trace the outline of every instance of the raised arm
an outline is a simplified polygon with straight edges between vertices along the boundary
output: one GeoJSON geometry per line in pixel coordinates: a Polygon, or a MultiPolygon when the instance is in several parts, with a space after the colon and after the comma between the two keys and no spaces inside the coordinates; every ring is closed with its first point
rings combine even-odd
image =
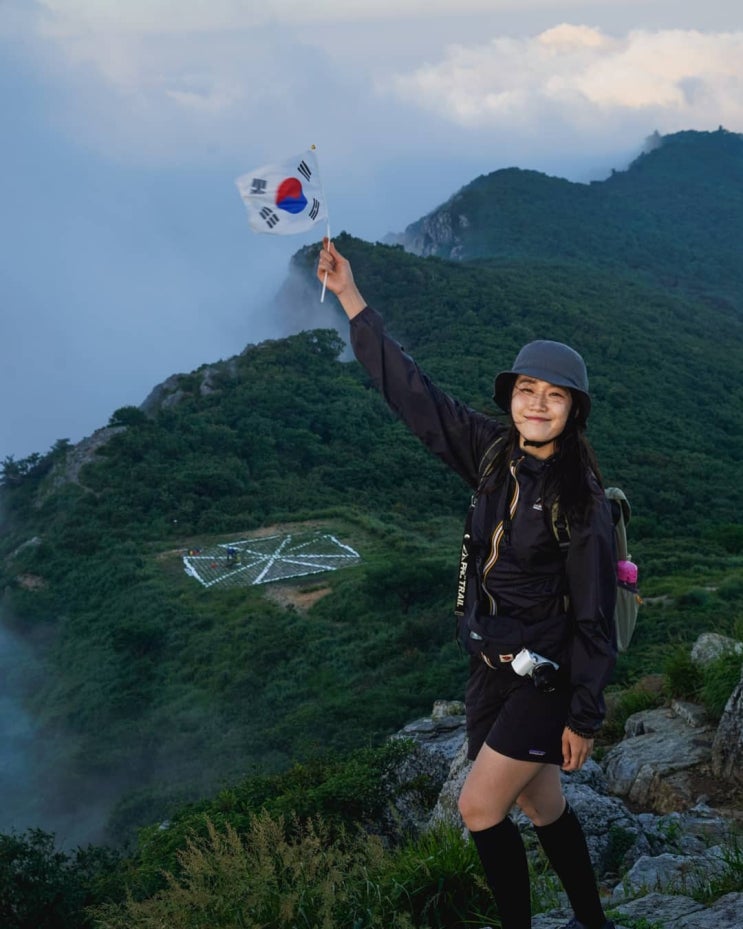
{"type": "Polygon", "coordinates": [[[393,411],[426,446],[473,487],[477,484],[479,463],[483,452],[503,426],[484,414],[475,411],[438,388],[394,339],[387,335],[380,315],[367,304],[356,286],[350,264],[326,237],[318,259],[317,276],[323,282],[327,271],[327,289],[336,295],[351,323],[351,343],[355,356],[366,369],[375,385],[393,411]]]}
{"type": "Polygon", "coordinates": [[[350,320],[357,316],[367,305],[355,283],[349,261],[342,256],[328,238],[324,238],[319,258],[317,275],[320,280],[326,283],[326,288],[336,295],[344,311],[350,320]],[[327,281],[324,280],[327,273],[327,281]]]}

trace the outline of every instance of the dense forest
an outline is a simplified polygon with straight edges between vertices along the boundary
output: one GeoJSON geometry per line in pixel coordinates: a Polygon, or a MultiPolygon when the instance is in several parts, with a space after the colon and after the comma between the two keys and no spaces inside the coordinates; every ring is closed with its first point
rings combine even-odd
{"type": "Polygon", "coordinates": [[[389,236],[417,253],[457,259],[497,261],[518,258],[544,258],[588,264],[647,278],[669,291],[685,290],[708,301],[730,301],[739,306],[743,291],[743,271],[737,258],[743,196],[741,180],[743,137],[721,128],[714,133],[684,132],[662,138],[657,132],[647,140],[643,152],[626,171],[614,171],[608,179],[583,185],[517,168],[502,169],[477,179],[399,236],[389,236]]]}
{"type": "MultiPolygon", "coordinates": [[[[461,697],[466,667],[454,640],[451,602],[467,488],[420,448],[387,409],[345,347],[346,323],[338,310],[338,329],[313,330],[248,347],[234,357],[180,376],[156,408],[114,410],[95,455],[60,440],[48,452],[3,463],[0,493],[2,623],[35,657],[25,684],[24,703],[43,737],[43,763],[27,787],[39,793],[38,823],[65,803],[84,820],[92,796],[104,809],[99,827],[85,837],[121,848],[137,833],[198,803],[218,812],[221,793],[252,777],[254,808],[265,808],[266,778],[287,778],[294,764],[313,765],[383,744],[387,735],[429,710],[434,699],[461,697]],[[263,586],[202,588],[183,570],[182,555],[190,548],[238,539],[267,528],[323,528],[360,552],[358,565],[284,584],[284,597],[263,586]]],[[[743,224],[743,138],[723,131],[657,138],[651,151],[605,181],[585,186],[514,169],[478,179],[454,197],[458,214],[467,215],[465,246],[455,260],[339,235],[336,244],[350,259],[364,295],[384,315],[389,330],[440,385],[474,407],[497,416],[491,383],[526,341],[542,337],[566,341],[581,350],[589,367],[593,405],[589,431],[607,483],[623,486],[634,508],[630,534],[646,600],[633,648],[620,662],[614,687],[627,688],[643,674],[661,670],[671,651],[710,628],[733,634],[743,620],[743,489],[739,477],[743,445],[743,289],[738,242],[743,224]]],[[[282,299],[303,301],[318,255],[316,246],[297,253],[282,299]]],[[[44,839],[37,834],[25,851],[44,852],[44,839]]]]}

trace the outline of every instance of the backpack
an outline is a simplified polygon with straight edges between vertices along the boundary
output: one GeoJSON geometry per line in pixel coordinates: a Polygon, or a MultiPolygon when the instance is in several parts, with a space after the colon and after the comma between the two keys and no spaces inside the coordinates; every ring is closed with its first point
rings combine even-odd
{"type": "MultiPolygon", "coordinates": [[[[627,650],[635,629],[641,598],[637,587],[638,570],[627,550],[627,526],[631,517],[631,508],[625,493],[618,487],[605,488],[605,494],[610,503],[614,525],[614,532],[617,560],[617,585],[614,624],[618,651],[623,652],[627,650]]],[[[468,590],[473,581],[474,568],[470,546],[470,532],[472,515],[479,495],[494,466],[498,451],[504,440],[504,436],[500,434],[486,450],[480,462],[478,487],[471,500],[461,549],[455,612],[458,617],[464,616],[468,590]]],[[[559,501],[554,502],[551,512],[551,526],[563,556],[567,557],[570,540],[570,529],[566,516],[559,510],[559,501]]],[[[460,629],[458,636],[462,642],[460,629]]]]}
{"type": "MultiPolygon", "coordinates": [[[[628,648],[635,629],[641,599],[638,588],[638,569],[628,552],[627,533],[626,529],[631,517],[631,507],[625,494],[619,487],[608,487],[604,492],[610,504],[612,512],[617,560],[616,570],[617,580],[616,603],[614,613],[614,624],[618,652],[625,652],[628,648]]],[[[559,504],[556,500],[552,507],[551,516],[552,528],[561,550],[566,558],[570,540],[569,526],[565,517],[559,510],[559,504]]]]}

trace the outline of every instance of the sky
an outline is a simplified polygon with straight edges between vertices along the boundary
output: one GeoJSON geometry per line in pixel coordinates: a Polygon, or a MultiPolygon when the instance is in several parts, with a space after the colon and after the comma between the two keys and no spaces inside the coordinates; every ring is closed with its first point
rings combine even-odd
{"type": "Polygon", "coordinates": [[[743,131],[743,19],[737,0],[574,0],[207,0],[0,0],[0,207],[0,461],[45,452],[61,438],[76,442],[103,426],[120,406],[137,405],[165,378],[238,353],[247,345],[313,325],[337,325],[335,303],[313,294],[295,314],[277,316],[269,304],[285,279],[292,254],[323,236],[324,224],[298,236],[259,235],[251,231],[234,180],[257,166],[283,161],[315,144],[333,233],[345,231],[374,243],[418,220],[479,175],[514,165],[586,183],[627,167],[653,132],[669,133],[686,129],[743,131]]]}

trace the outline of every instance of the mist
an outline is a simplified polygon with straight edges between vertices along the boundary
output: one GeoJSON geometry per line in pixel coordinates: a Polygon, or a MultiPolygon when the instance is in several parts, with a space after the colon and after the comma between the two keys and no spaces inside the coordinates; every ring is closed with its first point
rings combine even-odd
{"type": "Polygon", "coordinates": [[[75,785],[71,770],[64,760],[74,748],[74,741],[46,734],[32,718],[28,705],[43,673],[37,651],[13,633],[6,624],[6,615],[0,611],[0,730],[3,734],[0,750],[0,795],[3,799],[0,809],[0,833],[21,833],[36,827],[55,834],[59,848],[72,848],[102,838],[111,797],[104,799],[100,791],[90,791],[91,785],[75,785]]]}
{"type": "Polygon", "coordinates": [[[4,734],[0,746],[0,793],[4,801],[0,807],[0,832],[24,829],[34,822],[38,790],[35,786],[29,792],[29,784],[35,780],[36,772],[33,757],[37,732],[30,715],[24,705],[32,679],[38,675],[38,668],[30,653],[0,623],[0,730],[4,734]]]}

